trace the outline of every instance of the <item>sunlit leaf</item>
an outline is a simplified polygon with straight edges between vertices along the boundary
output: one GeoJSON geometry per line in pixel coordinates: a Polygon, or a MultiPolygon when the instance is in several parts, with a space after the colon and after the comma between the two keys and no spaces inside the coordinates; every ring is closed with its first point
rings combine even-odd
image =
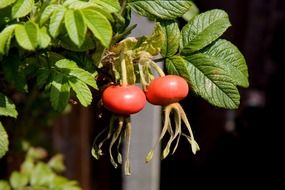
{"type": "Polygon", "coordinates": [[[73,76],[77,78],[83,82],[91,86],[95,89],[98,89],[95,79],[93,75],[87,71],[83,69],[78,67],[76,63],[74,61],[66,60],[68,59],[63,59],[55,63],[57,68],[63,69],[61,70],[66,74],[70,76],[73,76]]]}
{"type": "Polygon", "coordinates": [[[1,93],[0,94],[0,116],[11,116],[9,117],[17,118],[18,114],[18,113],[14,104],[8,97],[1,93]]]}
{"type": "MultiPolygon", "coordinates": [[[[9,143],[8,136],[8,135],[4,127],[0,121],[0,158],[1,158],[5,155],[8,150],[9,143]]],[[[1,97],[1,93],[0,95],[1,97]]]]}
{"type": "Polygon", "coordinates": [[[10,48],[10,46],[11,40],[14,34],[14,32],[16,25],[10,25],[6,27],[0,34],[0,55],[3,54],[7,54],[10,48]]]}
{"type": "Polygon", "coordinates": [[[47,28],[45,27],[43,27],[39,29],[39,31],[38,44],[39,48],[47,48],[51,41],[51,39],[47,31],[47,28]]]}
{"type": "Polygon", "coordinates": [[[27,185],[29,181],[29,179],[27,175],[23,173],[17,172],[19,171],[14,171],[11,175],[9,180],[12,187],[12,188],[19,189],[20,189],[27,185]]]}
{"type": "Polygon", "coordinates": [[[12,17],[14,18],[18,18],[23,17],[30,13],[31,12],[34,5],[34,0],[16,0],[16,3],[13,5],[12,10],[12,17]]]}
{"type": "Polygon", "coordinates": [[[54,11],[60,8],[60,5],[51,4],[47,6],[42,13],[40,19],[40,25],[42,26],[44,24],[49,20],[51,16],[54,11]]]}
{"type": "Polygon", "coordinates": [[[18,43],[24,49],[32,51],[35,50],[38,45],[38,41],[39,29],[37,25],[33,22],[31,21],[29,22],[28,22],[23,25],[17,25],[15,29],[15,36],[18,43]]]}
{"type": "Polygon", "coordinates": [[[110,12],[116,12],[120,10],[120,4],[118,0],[90,0],[90,2],[94,3],[101,6],[104,10],[105,9],[110,12]]]}
{"type": "Polygon", "coordinates": [[[108,47],[111,41],[112,35],[112,29],[111,25],[106,17],[100,13],[94,10],[90,9],[84,9],[82,10],[81,10],[83,17],[84,15],[84,20],[88,27],[96,38],[106,47],[108,47]]]}
{"type": "Polygon", "coordinates": [[[77,78],[76,77],[72,77],[69,79],[69,83],[71,87],[76,94],[76,96],[80,102],[84,107],[86,107],[91,104],[92,100],[92,94],[90,90],[86,84],[77,78]]]}
{"type": "Polygon", "coordinates": [[[192,5],[192,1],[190,0],[139,0],[130,0],[128,4],[134,10],[139,14],[148,17],[153,18],[157,18],[171,20],[181,16],[187,12],[192,5]]]}
{"type": "Polygon", "coordinates": [[[165,57],[171,56],[175,54],[178,51],[180,39],[180,31],[178,25],[179,24],[175,21],[162,21],[164,22],[160,22],[164,36],[164,42],[161,49],[161,55],[163,55],[165,57]]]}
{"type": "Polygon", "coordinates": [[[219,67],[223,67],[225,70],[231,77],[235,82],[236,84],[241,86],[243,87],[247,87],[249,86],[248,75],[248,70],[244,57],[241,53],[236,46],[235,46],[230,42],[229,41],[220,39],[215,42],[210,46],[204,50],[202,50],[202,53],[207,55],[213,60],[214,64],[218,66],[219,67]]]}
{"type": "Polygon", "coordinates": [[[0,0],[0,9],[4,8],[14,3],[16,0],[0,0]]]}
{"type": "Polygon", "coordinates": [[[87,28],[80,11],[76,10],[67,10],[65,14],[64,20],[66,29],[71,40],[79,47],[82,45],[85,39],[87,28]]]}
{"type": "Polygon", "coordinates": [[[182,35],[181,42],[181,48],[183,53],[191,53],[199,50],[213,42],[215,40],[223,34],[231,24],[229,20],[228,15],[225,11],[217,9],[215,9],[200,14],[196,16],[186,25],[182,28],[181,35],[182,35]]]}
{"type": "Polygon", "coordinates": [[[206,55],[200,53],[183,58],[179,56],[176,56],[166,59],[167,69],[169,73],[183,76],[190,84],[192,89],[199,95],[210,103],[216,106],[225,108],[234,109],[238,107],[240,102],[240,96],[237,88],[233,80],[230,75],[223,67],[219,67],[215,65],[212,59],[206,55]]]}
{"type": "Polygon", "coordinates": [[[49,32],[52,37],[55,38],[59,35],[61,27],[62,24],[64,19],[65,9],[62,7],[59,8],[53,12],[50,19],[49,28],[49,32]]]}

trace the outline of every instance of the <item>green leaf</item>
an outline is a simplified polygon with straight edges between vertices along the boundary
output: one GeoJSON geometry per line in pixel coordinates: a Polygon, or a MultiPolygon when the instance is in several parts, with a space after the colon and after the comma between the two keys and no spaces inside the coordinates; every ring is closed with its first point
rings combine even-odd
{"type": "Polygon", "coordinates": [[[215,63],[218,67],[223,67],[227,73],[228,73],[235,82],[235,84],[243,87],[247,87],[249,86],[248,75],[248,70],[245,59],[241,52],[239,51],[237,47],[230,42],[226,40],[219,39],[212,44],[207,48],[203,50],[202,49],[202,53],[208,55],[215,63]]]}
{"type": "Polygon", "coordinates": [[[69,86],[67,78],[64,75],[60,74],[53,74],[52,77],[51,87],[50,94],[50,99],[52,107],[56,110],[61,112],[62,111],[64,110],[68,103],[69,98],[70,94],[70,86],[69,86]]]}
{"type": "MultiPolygon", "coordinates": [[[[0,180],[0,189],[3,190],[11,190],[11,187],[10,187],[8,182],[3,180],[0,180]]],[[[0,157],[1,159],[1,155],[0,157]]],[[[1,124],[0,123],[0,125],[1,125],[1,124]]]]}
{"type": "Polygon", "coordinates": [[[90,2],[87,2],[79,0],[69,0],[65,1],[63,5],[69,9],[77,10],[81,9],[88,8],[96,6],[97,5],[95,5],[89,1],[90,2]]]}
{"type": "Polygon", "coordinates": [[[180,39],[180,31],[178,25],[179,24],[175,21],[163,21],[161,22],[160,22],[164,36],[164,42],[161,49],[161,55],[165,57],[168,57],[174,55],[178,51],[180,39]]]}
{"type": "Polygon", "coordinates": [[[47,31],[47,28],[45,27],[43,27],[39,29],[39,35],[38,42],[39,48],[47,48],[51,41],[51,39],[47,31]]]}
{"type": "Polygon", "coordinates": [[[132,0],[127,4],[135,11],[139,14],[150,18],[158,18],[162,19],[171,20],[176,19],[176,18],[181,16],[188,11],[191,6],[192,6],[192,2],[189,0],[132,0]]]}
{"type": "Polygon", "coordinates": [[[235,85],[230,75],[225,71],[223,67],[219,67],[214,64],[213,60],[209,56],[199,53],[183,58],[179,56],[174,56],[166,60],[167,69],[169,73],[173,74],[177,74],[183,76],[190,84],[192,89],[199,95],[210,103],[216,106],[230,109],[234,109],[239,106],[240,96],[238,90],[235,85]]]}
{"type": "Polygon", "coordinates": [[[17,18],[24,17],[25,16],[31,12],[34,5],[34,0],[17,0],[15,4],[13,5],[12,10],[12,16],[13,18],[17,18]]]}
{"type": "Polygon", "coordinates": [[[90,9],[84,9],[82,10],[81,10],[83,17],[84,15],[84,20],[88,27],[96,38],[106,47],[108,47],[111,41],[112,35],[112,29],[111,25],[106,17],[100,13],[94,10],[90,9]]]}
{"type": "Polygon", "coordinates": [[[66,168],[64,164],[64,158],[62,154],[58,154],[54,156],[49,160],[48,165],[51,168],[55,171],[58,172],[64,172],[66,168]]]}
{"type": "Polygon", "coordinates": [[[43,85],[47,83],[48,79],[49,79],[50,73],[48,68],[42,67],[44,68],[40,68],[37,72],[37,76],[36,74],[37,78],[37,86],[39,87],[43,87],[43,85]]]}
{"type": "Polygon", "coordinates": [[[10,48],[10,46],[11,40],[14,34],[14,32],[16,25],[10,25],[6,27],[0,34],[0,55],[3,54],[7,54],[10,48]]]}
{"type": "Polygon", "coordinates": [[[118,0],[90,0],[90,2],[94,3],[100,6],[104,9],[108,11],[109,12],[117,12],[119,11],[121,7],[120,8],[120,4],[118,0]]]}
{"type": "Polygon", "coordinates": [[[62,71],[66,73],[67,75],[76,77],[78,79],[87,84],[91,86],[95,89],[98,89],[94,76],[90,73],[86,71],[83,69],[79,68],[75,62],[70,60],[65,59],[61,59],[63,60],[60,60],[55,64],[57,68],[62,69],[62,71]]]}
{"type": "MultiPolygon", "coordinates": [[[[0,158],[1,158],[5,155],[8,150],[9,143],[8,136],[8,135],[4,127],[0,121],[0,158]]],[[[0,186],[1,188],[1,184],[0,186]]]]}
{"type": "Polygon", "coordinates": [[[44,10],[41,15],[40,20],[40,26],[41,26],[47,22],[50,18],[53,12],[61,7],[59,6],[61,5],[50,4],[52,5],[48,5],[44,10]]]}
{"type": "Polygon", "coordinates": [[[87,28],[80,11],[76,10],[67,10],[65,14],[65,21],[64,19],[66,29],[71,40],[79,47],[82,45],[85,39],[87,28]]]}
{"type": "Polygon", "coordinates": [[[14,3],[16,0],[0,0],[0,9],[4,8],[14,3]]]}
{"type": "Polygon", "coordinates": [[[65,9],[63,7],[59,7],[58,9],[53,12],[50,18],[49,28],[49,32],[52,37],[55,38],[58,36],[61,30],[59,29],[61,29],[61,25],[64,19],[65,9]]]}
{"type": "Polygon", "coordinates": [[[31,176],[30,182],[32,186],[47,186],[52,182],[55,177],[56,176],[48,166],[47,164],[40,162],[39,162],[32,171],[31,176]]]}
{"type": "Polygon", "coordinates": [[[199,50],[208,45],[222,35],[227,29],[227,28],[231,26],[228,16],[226,12],[222,10],[214,9],[216,10],[211,10],[200,14],[196,16],[186,25],[182,28],[181,48],[183,53],[191,53],[199,50]]]}
{"type": "Polygon", "coordinates": [[[9,180],[12,187],[12,188],[16,189],[20,189],[27,185],[29,181],[29,179],[27,175],[26,174],[15,171],[11,174],[11,175],[9,180]]]}
{"type": "Polygon", "coordinates": [[[17,118],[18,114],[18,113],[15,106],[11,100],[6,96],[4,94],[0,93],[0,117],[1,115],[4,116],[11,116],[9,117],[17,118]]]}
{"type": "Polygon", "coordinates": [[[154,31],[150,37],[143,37],[138,43],[140,44],[138,49],[136,50],[139,51],[146,51],[152,55],[156,55],[160,52],[161,48],[162,45],[164,41],[164,37],[161,26],[157,23],[155,27],[154,31]]]}
{"type": "Polygon", "coordinates": [[[49,185],[49,189],[60,190],[82,190],[82,189],[78,187],[78,182],[73,180],[70,180],[64,177],[60,176],[57,175],[54,179],[52,184],[51,182],[49,185]]]}
{"type": "Polygon", "coordinates": [[[17,25],[15,29],[15,36],[18,43],[21,47],[27,50],[33,51],[37,48],[38,44],[38,40],[39,30],[38,25],[31,21],[26,23],[24,24],[26,25],[17,25]]]}
{"type": "Polygon", "coordinates": [[[86,84],[77,78],[75,77],[70,77],[69,79],[69,83],[73,90],[76,94],[76,96],[80,102],[84,107],[86,107],[91,104],[92,100],[92,94],[90,90],[86,84]]]}
{"type": "Polygon", "coordinates": [[[61,36],[60,37],[60,45],[64,48],[68,50],[74,51],[77,52],[85,52],[96,47],[96,42],[92,34],[89,34],[87,33],[86,37],[81,47],[79,47],[71,41],[71,40],[68,35],[69,34],[65,34],[61,36]]]}

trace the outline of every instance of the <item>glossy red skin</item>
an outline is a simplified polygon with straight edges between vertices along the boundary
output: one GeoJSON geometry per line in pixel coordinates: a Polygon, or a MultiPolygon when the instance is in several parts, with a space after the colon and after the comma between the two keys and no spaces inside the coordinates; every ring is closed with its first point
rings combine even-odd
{"type": "Polygon", "coordinates": [[[123,115],[128,115],[136,113],[143,109],[146,103],[146,98],[144,93],[141,88],[138,87],[134,85],[121,86],[119,85],[114,85],[107,87],[103,92],[102,97],[103,105],[111,112],[123,115]]]}
{"type": "Polygon", "coordinates": [[[168,105],[172,103],[178,102],[183,99],[187,96],[189,91],[189,87],[187,81],[183,78],[179,76],[175,75],[166,75],[152,80],[148,87],[146,92],[145,92],[147,99],[151,104],[164,106],[168,105]]]}

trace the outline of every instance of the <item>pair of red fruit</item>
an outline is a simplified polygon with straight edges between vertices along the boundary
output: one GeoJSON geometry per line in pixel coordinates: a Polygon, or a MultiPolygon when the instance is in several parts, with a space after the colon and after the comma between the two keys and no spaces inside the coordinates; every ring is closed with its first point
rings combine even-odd
{"type": "Polygon", "coordinates": [[[143,109],[147,101],[154,105],[168,106],[167,105],[180,101],[188,95],[189,89],[188,84],[185,79],[179,76],[175,75],[167,75],[156,78],[150,82],[145,93],[142,89],[135,85],[112,85],[106,88],[103,92],[102,98],[103,104],[109,111],[119,114],[124,115],[128,115],[136,113],[143,109]]]}

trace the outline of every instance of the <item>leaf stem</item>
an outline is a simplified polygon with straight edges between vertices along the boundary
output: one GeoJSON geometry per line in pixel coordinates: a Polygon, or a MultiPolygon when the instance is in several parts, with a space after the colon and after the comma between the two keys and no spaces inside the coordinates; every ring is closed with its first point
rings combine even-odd
{"type": "Polygon", "coordinates": [[[165,74],[163,70],[154,62],[151,60],[149,61],[151,66],[156,70],[160,77],[165,76],[165,74]]]}
{"type": "Polygon", "coordinates": [[[127,0],[123,0],[121,4],[121,8],[120,12],[121,16],[123,14],[127,4],[127,0]]]}
{"type": "Polygon", "coordinates": [[[121,81],[121,85],[124,86],[128,85],[127,75],[127,71],[125,59],[124,50],[122,50],[120,56],[121,63],[120,61],[121,67],[121,75],[122,79],[121,81]]]}
{"type": "Polygon", "coordinates": [[[146,85],[147,87],[148,83],[145,78],[142,66],[141,64],[138,64],[140,77],[142,86],[145,91],[146,89],[146,85]]]}
{"type": "Polygon", "coordinates": [[[127,118],[126,119],[126,123],[127,121],[126,128],[126,137],[127,139],[126,144],[127,142],[126,147],[127,145],[126,150],[126,154],[125,167],[124,169],[125,175],[131,175],[130,164],[129,156],[130,152],[131,132],[132,131],[131,128],[131,124],[130,117],[129,117],[127,118]]]}

